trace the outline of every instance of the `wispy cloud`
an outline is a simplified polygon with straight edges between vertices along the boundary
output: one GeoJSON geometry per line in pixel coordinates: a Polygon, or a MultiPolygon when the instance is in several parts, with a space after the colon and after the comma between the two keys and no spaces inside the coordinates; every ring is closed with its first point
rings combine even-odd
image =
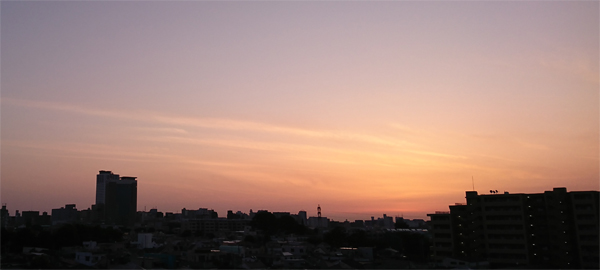
{"type": "Polygon", "coordinates": [[[190,133],[186,130],[181,128],[161,127],[134,127],[134,129],[142,131],[147,131],[160,133],[175,134],[186,134],[190,133]]]}
{"type": "Polygon", "coordinates": [[[60,103],[9,98],[3,97],[0,101],[6,104],[49,110],[61,111],[88,115],[141,121],[164,125],[164,127],[155,128],[164,131],[170,131],[185,132],[185,129],[180,127],[192,127],[222,130],[232,130],[247,131],[277,134],[282,134],[301,137],[331,139],[385,146],[400,147],[414,146],[415,144],[407,141],[353,132],[337,132],[322,130],[300,128],[249,121],[242,121],[233,119],[198,117],[169,116],[158,112],[146,111],[107,110],[60,103]]]}
{"type": "Polygon", "coordinates": [[[186,163],[196,165],[200,165],[212,167],[246,167],[250,165],[244,163],[224,162],[200,160],[196,157],[190,156],[161,153],[153,151],[144,151],[140,149],[133,151],[131,149],[91,143],[76,143],[66,142],[58,144],[54,143],[35,142],[15,140],[2,140],[2,147],[14,147],[35,149],[44,151],[36,151],[36,155],[50,155],[60,157],[83,158],[91,159],[114,160],[142,162],[158,162],[163,163],[167,162],[180,163],[186,163]]]}
{"type": "Polygon", "coordinates": [[[539,58],[539,63],[544,67],[555,70],[564,74],[568,74],[575,76],[592,83],[597,84],[600,82],[600,77],[598,71],[598,63],[597,59],[591,59],[587,56],[577,52],[569,51],[565,51],[562,53],[558,53],[551,55],[545,55],[539,58]]]}
{"type": "Polygon", "coordinates": [[[379,162],[376,160],[384,160],[397,159],[398,154],[395,156],[383,153],[364,150],[353,150],[345,148],[338,148],[292,143],[268,142],[253,141],[230,139],[203,139],[187,137],[169,136],[145,136],[138,139],[143,140],[167,143],[178,143],[188,145],[200,145],[257,150],[264,151],[278,152],[278,157],[286,157],[290,159],[308,161],[314,161],[319,163],[345,165],[372,165],[389,167],[398,166],[399,162],[394,164],[379,162]]]}
{"type": "Polygon", "coordinates": [[[365,134],[348,132],[335,132],[323,130],[317,130],[305,129],[283,126],[274,125],[265,123],[246,121],[241,121],[229,119],[209,118],[170,117],[166,116],[155,116],[154,118],[159,122],[165,124],[216,129],[229,130],[239,130],[259,132],[282,134],[297,136],[333,139],[360,142],[387,146],[402,147],[413,145],[412,143],[402,140],[397,140],[365,134]]]}
{"type": "Polygon", "coordinates": [[[448,158],[455,158],[462,159],[466,159],[469,157],[464,156],[447,154],[434,152],[424,151],[409,151],[409,152],[422,155],[432,156],[448,158]]]}
{"type": "Polygon", "coordinates": [[[133,113],[129,111],[107,110],[97,109],[70,104],[42,101],[31,100],[1,97],[0,102],[5,104],[26,107],[58,111],[69,112],[73,113],[97,116],[101,116],[105,117],[127,119],[135,119],[142,120],[141,113],[133,113]]]}

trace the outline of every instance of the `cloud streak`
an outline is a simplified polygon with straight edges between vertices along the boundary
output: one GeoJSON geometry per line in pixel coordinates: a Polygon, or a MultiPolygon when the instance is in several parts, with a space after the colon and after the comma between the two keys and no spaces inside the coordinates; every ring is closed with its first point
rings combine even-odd
{"type": "MultiPolygon", "coordinates": [[[[138,121],[166,125],[163,127],[154,128],[162,131],[169,131],[181,133],[187,132],[183,127],[191,127],[220,130],[246,131],[275,134],[281,134],[299,137],[337,140],[398,148],[417,147],[417,144],[403,140],[399,140],[366,134],[349,132],[336,132],[321,130],[306,129],[249,121],[242,121],[231,119],[198,117],[194,118],[189,117],[169,116],[157,112],[147,111],[105,110],[85,107],[76,105],[42,101],[36,101],[3,97],[0,101],[5,104],[39,109],[59,111],[95,116],[138,121]]],[[[441,153],[437,153],[438,156],[452,157],[454,156],[441,153]]],[[[431,153],[416,153],[430,155],[434,153],[431,153]]],[[[413,130],[412,133],[417,132],[413,130]]]]}

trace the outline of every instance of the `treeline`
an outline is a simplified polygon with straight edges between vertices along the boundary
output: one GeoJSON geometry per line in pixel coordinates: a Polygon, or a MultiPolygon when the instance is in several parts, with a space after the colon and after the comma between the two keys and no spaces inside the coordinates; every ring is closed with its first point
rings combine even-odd
{"type": "MultiPolygon", "coordinates": [[[[376,234],[372,234],[362,230],[348,230],[341,226],[335,227],[322,234],[316,229],[310,229],[300,224],[292,216],[283,216],[278,218],[273,214],[269,212],[260,212],[255,215],[250,224],[255,229],[262,230],[265,234],[264,238],[255,239],[254,237],[247,237],[245,240],[256,243],[263,243],[269,240],[271,235],[284,234],[293,234],[301,236],[306,236],[309,243],[316,245],[323,242],[333,247],[372,247],[376,250],[391,248],[406,256],[406,259],[414,261],[427,262],[429,255],[429,239],[426,235],[412,232],[387,232],[376,234]]],[[[402,221],[398,221],[395,225],[396,228],[408,228],[408,225],[402,221]]]]}
{"type": "Polygon", "coordinates": [[[255,229],[261,230],[269,235],[274,235],[279,233],[290,234],[302,235],[306,234],[308,230],[305,226],[300,224],[291,216],[286,215],[278,218],[273,214],[269,212],[257,212],[250,223],[251,226],[255,229]]]}

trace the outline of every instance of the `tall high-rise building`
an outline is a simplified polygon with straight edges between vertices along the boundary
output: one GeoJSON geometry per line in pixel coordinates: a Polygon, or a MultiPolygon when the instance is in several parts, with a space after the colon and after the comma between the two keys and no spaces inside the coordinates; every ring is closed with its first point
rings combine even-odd
{"type": "Polygon", "coordinates": [[[120,179],[118,174],[114,174],[110,171],[100,171],[98,175],[97,174],[96,189],[96,205],[105,204],[106,202],[106,188],[108,184],[112,182],[116,182],[120,179]]]}
{"type": "Polygon", "coordinates": [[[9,218],[10,219],[9,215],[9,211],[8,211],[5,203],[1,205],[3,206],[2,207],[0,211],[0,223],[2,228],[7,227],[8,223],[9,218]]]}
{"type": "Polygon", "coordinates": [[[106,224],[128,225],[132,225],[135,221],[137,209],[137,182],[136,177],[130,177],[124,176],[122,177],[109,171],[101,171],[97,176],[96,205],[101,213],[102,219],[106,224]]]}
{"type": "Polygon", "coordinates": [[[440,262],[447,258],[457,259],[470,262],[488,261],[492,267],[531,267],[554,268],[586,268],[599,269],[599,191],[583,191],[567,192],[566,188],[555,188],[551,191],[532,194],[513,194],[506,192],[502,194],[493,191],[488,195],[481,195],[474,191],[466,191],[466,204],[451,205],[449,212],[437,212],[431,215],[432,248],[434,260],[440,262]]]}

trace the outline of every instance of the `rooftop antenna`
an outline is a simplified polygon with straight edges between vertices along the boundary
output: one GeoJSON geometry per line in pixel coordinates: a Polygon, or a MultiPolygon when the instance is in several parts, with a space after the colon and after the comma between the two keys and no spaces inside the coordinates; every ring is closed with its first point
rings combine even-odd
{"type": "Polygon", "coordinates": [[[475,191],[474,186],[474,179],[472,175],[472,190],[475,191]]]}

